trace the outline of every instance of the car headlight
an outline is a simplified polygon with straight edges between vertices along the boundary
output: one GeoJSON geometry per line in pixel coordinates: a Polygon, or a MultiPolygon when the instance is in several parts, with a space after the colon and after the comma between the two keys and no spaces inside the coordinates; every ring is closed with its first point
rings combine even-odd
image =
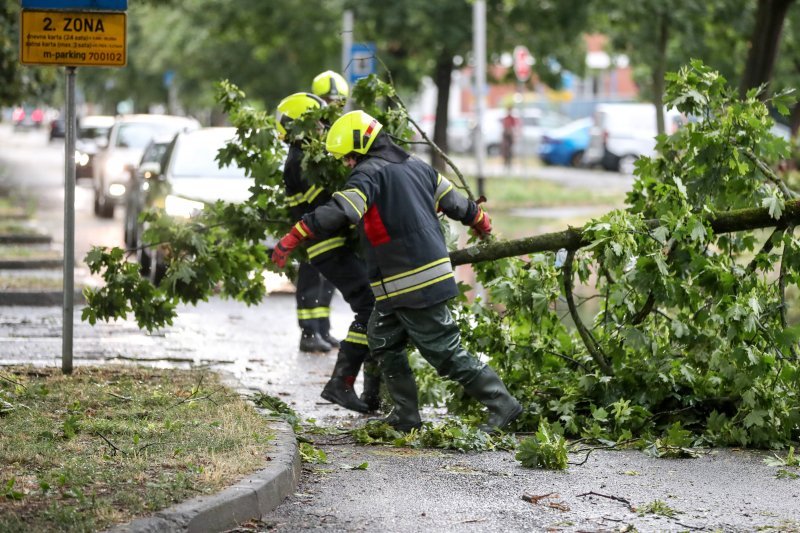
{"type": "Polygon", "coordinates": [[[169,194],[165,199],[165,210],[167,214],[174,217],[189,218],[199,212],[204,208],[205,204],[201,202],[190,200],[169,194]]]}
{"type": "Polygon", "coordinates": [[[117,197],[125,196],[124,195],[126,191],[126,186],[122,184],[115,183],[110,185],[108,191],[110,196],[117,197]]]}
{"type": "Polygon", "coordinates": [[[76,150],[75,153],[75,161],[77,165],[81,166],[85,166],[88,164],[89,160],[89,155],[86,153],[79,151],[81,150],[76,150]]]}

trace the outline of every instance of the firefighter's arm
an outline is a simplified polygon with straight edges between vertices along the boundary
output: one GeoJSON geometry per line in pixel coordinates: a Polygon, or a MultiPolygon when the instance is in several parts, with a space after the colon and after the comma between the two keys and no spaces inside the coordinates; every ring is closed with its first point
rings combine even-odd
{"type": "Polygon", "coordinates": [[[302,218],[317,237],[324,238],[332,235],[342,228],[348,225],[357,225],[365,214],[370,204],[370,199],[373,194],[370,180],[364,175],[356,174],[350,177],[342,190],[334,192],[330,200],[309,214],[302,218]]]}
{"type": "Polygon", "coordinates": [[[459,221],[463,224],[472,227],[477,236],[482,238],[491,233],[492,229],[489,215],[476,203],[456,191],[453,185],[443,175],[437,174],[437,184],[434,196],[435,200],[435,208],[450,218],[459,221]]]}

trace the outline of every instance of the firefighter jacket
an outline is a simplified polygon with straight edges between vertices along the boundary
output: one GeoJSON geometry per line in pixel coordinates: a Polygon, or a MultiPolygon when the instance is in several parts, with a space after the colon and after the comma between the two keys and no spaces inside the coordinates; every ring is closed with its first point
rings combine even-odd
{"type": "Polygon", "coordinates": [[[343,190],[335,192],[331,200],[304,216],[303,220],[317,237],[328,235],[349,224],[355,224],[359,229],[367,263],[368,274],[378,309],[384,311],[399,308],[425,308],[456,296],[458,292],[449,255],[437,215],[438,211],[469,226],[478,213],[477,205],[455,191],[451,183],[429,165],[410,155],[392,142],[387,134],[380,132],[369,151],[353,169],[343,190]]]}
{"type": "MultiPolygon", "coordinates": [[[[295,221],[307,213],[311,212],[317,207],[324,204],[331,199],[331,194],[320,185],[312,184],[304,177],[301,164],[304,152],[298,143],[291,143],[289,149],[288,154],[284,165],[283,176],[285,190],[290,214],[295,221]]],[[[327,254],[344,246],[347,241],[346,232],[341,232],[324,239],[312,239],[307,249],[309,261],[313,263],[320,260],[327,254]]]]}

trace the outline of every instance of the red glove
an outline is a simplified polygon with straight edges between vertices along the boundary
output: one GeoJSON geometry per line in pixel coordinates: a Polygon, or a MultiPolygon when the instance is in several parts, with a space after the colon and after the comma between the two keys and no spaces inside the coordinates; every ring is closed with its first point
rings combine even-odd
{"type": "Polygon", "coordinates": [[[473,231],[478,237],[482,239],[489,235],[492,230],[491,221],[489,215],[484,212],[482,208],[478,207],[478,213],[470,226],[472,227],[473,231]]]}
{"type": "Polygon", "coordinates": [[[272,262],[281,268],[284,268],[289,255],[302,241],[314,237],[308,226],[303,221],[299,221],[290,232],[285,235],[274,248],[271,258],[272,262]]]}

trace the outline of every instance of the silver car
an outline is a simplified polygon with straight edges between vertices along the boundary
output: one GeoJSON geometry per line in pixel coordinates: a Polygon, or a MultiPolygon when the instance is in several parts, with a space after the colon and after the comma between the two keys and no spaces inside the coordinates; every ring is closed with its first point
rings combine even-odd
{"type": "Polygon", "coordinates": [[[93,163],[94,213],[101,218],[113,218],[115,206],[124,202],[126,193],[130,185],[131,173],[141,159],[144,149],[153,138],[196,129],[200,127],[199,123],[191,118],[166,115],[128,115],[118,117],[110,130],[106,147],[95,156],[93,163]]]}

